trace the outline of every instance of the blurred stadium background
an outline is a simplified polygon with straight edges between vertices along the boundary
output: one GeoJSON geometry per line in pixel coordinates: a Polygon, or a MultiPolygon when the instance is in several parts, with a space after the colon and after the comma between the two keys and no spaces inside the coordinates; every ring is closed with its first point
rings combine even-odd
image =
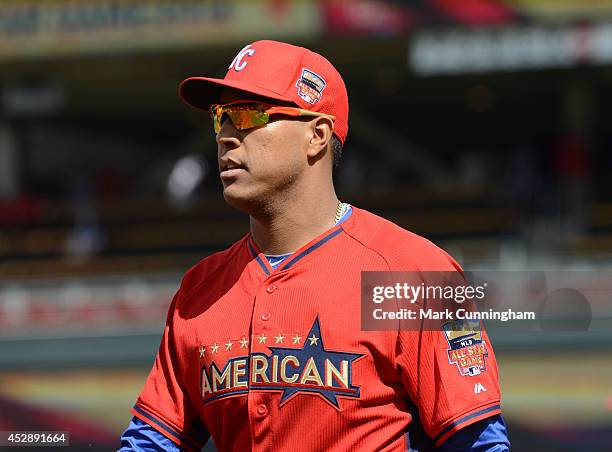
{"type": "MultiPolygon", "coordinates": [[[[221,75],[238,50],[249,41],[269,37],[307,46],[327,56],[345,77],[351,103],[350,130],[336,184],[341,199],[380,214],[442,245],[468,269],[582,269],[606,272],[612,264],[612,0],[369,0],[271,1],[9,0],[0,2],[0,430],[70,430],[75,449],[112,450],[130,417],[129,411],[152,365],[167,307],[184,271],[203,257],[232,243],[247,231],[247,219],[223,204],[216,167],[216,148],[207,115],[188,109],[177,97],[177,84],[188,75],[221,75]]],[[[516,451],[612,450],[612,323],[598,331],[534,336],[492,333],[500,366],[504,410],[516,451]]],[[[610,297],[592,310],[610,313],[610,297]]]]}

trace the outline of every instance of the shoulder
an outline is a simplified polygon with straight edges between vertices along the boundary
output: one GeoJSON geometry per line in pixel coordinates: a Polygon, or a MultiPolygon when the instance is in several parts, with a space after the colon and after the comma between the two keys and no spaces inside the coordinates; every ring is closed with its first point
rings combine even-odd
{"type": "Polygon", "coordinates": [[[222,273],[234,268],[232,262],[236,259],[248,236],[247,235],[226,249],[210,255],[203,259],[186,271],[182,279],[179,291],[180,298],[187,298],[195,290],[213,278],[217,277],[222,273]]]}
{"type": "Polygon", "coordinates": [[[403,228],[388,220],[366,210],[353,207],[352,221],[344,227],[346,233],[352,238],[363,246],[380,255],[388,264],[391,270],[450,271],[461,270],[459,264],[445,251],[427,239],[403,228]]]}

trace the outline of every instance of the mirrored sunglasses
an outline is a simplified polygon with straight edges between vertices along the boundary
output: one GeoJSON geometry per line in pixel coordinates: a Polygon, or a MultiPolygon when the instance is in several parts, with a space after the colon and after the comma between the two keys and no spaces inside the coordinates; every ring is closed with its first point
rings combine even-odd
{"type": "Polygon", "coordinates": [[[280,106],[258,102],[246,101],[235,101],[227,104],[215,104],[211,106],[211,114],[215,133],[219,133],[226,115],[230,119],[237,130],[246,130],[252,128],[263,126],[269,122],[272,115],[283,115],[293,117],[329,117],[332,121],[336,118],[332,115],[301,109],[296,107],[280,106]]]}

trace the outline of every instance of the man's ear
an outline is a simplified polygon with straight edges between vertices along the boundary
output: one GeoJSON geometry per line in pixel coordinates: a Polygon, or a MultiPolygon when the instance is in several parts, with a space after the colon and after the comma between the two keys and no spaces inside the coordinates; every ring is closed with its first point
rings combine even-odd
{"type": "Polygon", "coordinates": [[[312,159],[317,159],[323,156],[333,135],[333,122],[331,119],[324,117],[317,117],[309,123],[309,130],[310,138],[308,146],[307,156],[312,159]]]}

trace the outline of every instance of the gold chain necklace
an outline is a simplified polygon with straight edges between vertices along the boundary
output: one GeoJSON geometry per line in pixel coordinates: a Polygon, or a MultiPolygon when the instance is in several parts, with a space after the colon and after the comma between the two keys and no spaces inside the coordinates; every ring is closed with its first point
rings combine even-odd
{"type": "Polygon", "coordinates": [[[337,210],[335,217],[335,222],[334,224],[338,223],[342,215],[344,208],[344,203],[343,203],[340,201],[338,201],[338,205],[337,210]]]}

